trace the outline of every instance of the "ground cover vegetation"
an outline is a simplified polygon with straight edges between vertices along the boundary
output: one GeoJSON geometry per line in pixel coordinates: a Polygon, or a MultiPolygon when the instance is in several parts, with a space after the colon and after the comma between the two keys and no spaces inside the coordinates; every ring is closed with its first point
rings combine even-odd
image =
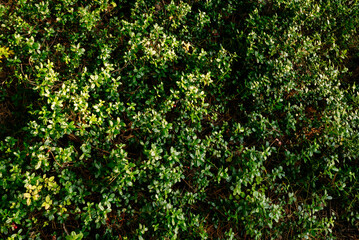
{"type": "Polygon", "coordinates": [[[358,1],[342,0],[260,0],[228,1],[214,0],[192,1],[124,0],[120,1],[102,0],[11,0],[0,3],[0,239],[347,239],[359,237],[359,119],[358,115],[359,97],[357,84],[359,75],[359,8],[358,1]]]}

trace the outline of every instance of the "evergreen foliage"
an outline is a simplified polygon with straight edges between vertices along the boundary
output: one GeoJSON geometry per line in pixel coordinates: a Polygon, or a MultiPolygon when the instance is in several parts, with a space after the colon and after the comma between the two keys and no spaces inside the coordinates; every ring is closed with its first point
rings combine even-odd
{"type": "Polygon", "coordinates": [[[359,238],[359,93],[358,88],[359,66],[359,2],[346,0],[245,0],[241,1],[199,0],[92,0],[20,0],[0,3],[0,239],[313,239],[359,238]]]}

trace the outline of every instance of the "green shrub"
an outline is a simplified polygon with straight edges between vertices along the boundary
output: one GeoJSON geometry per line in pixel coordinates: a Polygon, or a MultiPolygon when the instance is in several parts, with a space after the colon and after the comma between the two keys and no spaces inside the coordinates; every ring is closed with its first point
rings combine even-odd
{"type": "Polygon", "coordinates": [[[359,235],[358,155],[359,143],[358,94],[355,63],[358,56],[357,44],[359,5],[352,1],[216,1],[121,1],[97,0],[90,3],[76,0],[13,1],[0,5],[0,47],[1,67],[6,76],[2,81],[0,116],[10,122],[0,129],[0,235],[2,239],[306,239],[340,239],[359,235]]]}

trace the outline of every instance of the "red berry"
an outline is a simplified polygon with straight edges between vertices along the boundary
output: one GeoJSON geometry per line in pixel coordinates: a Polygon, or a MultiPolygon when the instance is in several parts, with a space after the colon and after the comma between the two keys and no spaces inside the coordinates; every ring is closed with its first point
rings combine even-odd
{"type": "Polygon", "coordinates": [[[14,230],[18,228],[15,223],[12,223],[12,228],[13,226],[14,230]]]}

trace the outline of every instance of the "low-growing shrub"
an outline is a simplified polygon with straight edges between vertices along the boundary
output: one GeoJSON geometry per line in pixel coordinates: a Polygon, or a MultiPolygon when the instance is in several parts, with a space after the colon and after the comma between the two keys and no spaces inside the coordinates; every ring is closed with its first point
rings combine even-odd
{"type": "Polygon", "coordinates": [[[359,234],[358,154],[359,144],[359,127],[357,77],[359,6],[356,1],[221,1],[217,0],[197,1],[138,1],[21,0],[0,4],[1,103],[0,108],[0,235],[2,239],[305,239],[357,238],[359,234]]]}

